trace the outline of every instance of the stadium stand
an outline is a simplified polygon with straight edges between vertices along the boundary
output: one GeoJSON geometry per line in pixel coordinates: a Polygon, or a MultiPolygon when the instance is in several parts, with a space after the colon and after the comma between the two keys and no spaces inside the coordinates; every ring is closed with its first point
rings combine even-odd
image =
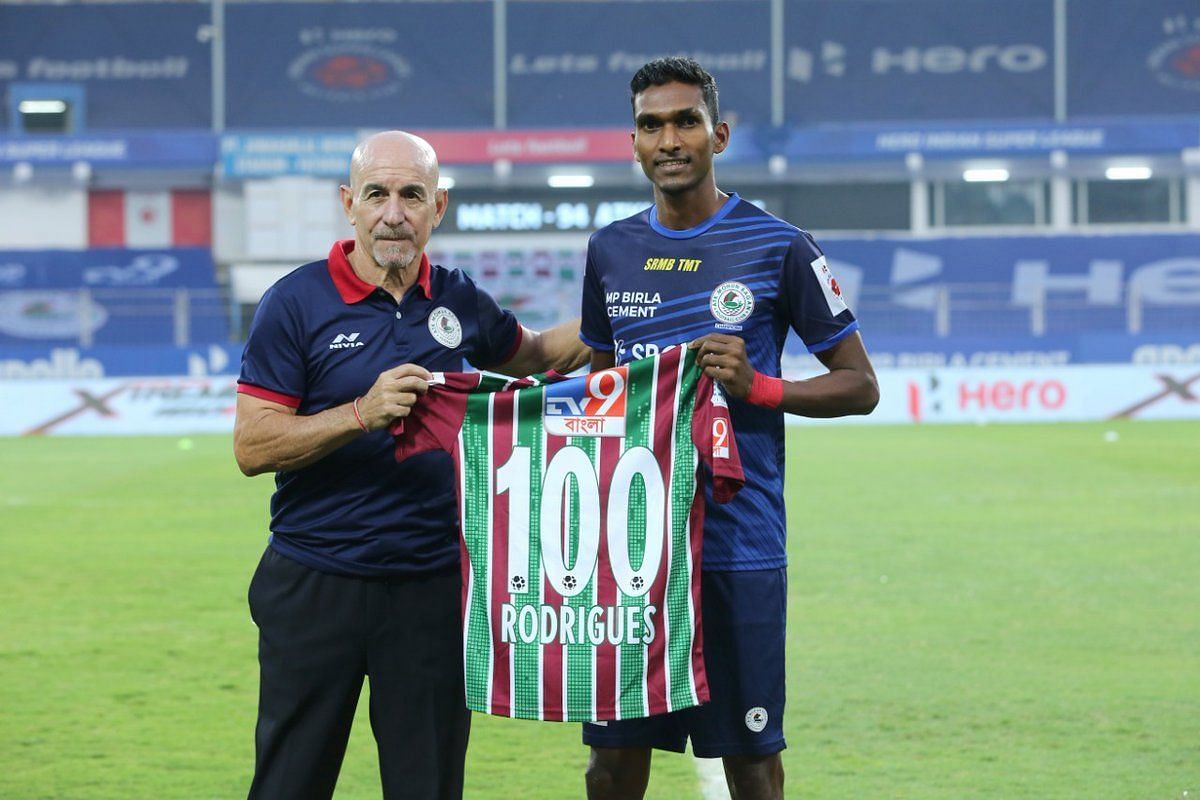
{"type": "MultiPolygon", "coordinates": [[[[503,2],[294,3],[283,22],[270,2],[30,3],[6,5],[0,68],[0,309],[0,356],[11,362],[45,358],[52,348],[176,346],[184,355],[219,346],[232,370],[246,320],[269,276],[324,253],[332,239],[347,235],[335,194],[350,151],[362,131],[398,125],[424,132],[439,150],[454,206],[432,245],[443,262],[465,268],[536,325],[574,313],[587,234],[649,202],[643,178],[629,167],[627,81],[647,56],[684,51],[705,61],[721,83],[723,113],[734,125],[733,143],[720,164],[721,183],[819,236],[876,352],[942,348],[968,340],[1028,351],[1069,340],[1070,360],[1127,362],[1141,343],[1191,347],[1200,337],[1200,79],[1194,65],[1200,17],[1185,0],[975,3],[967,16],[954,0],[923,3],[921,22],[894,0],[746,1],[693,3],[668,32],[639,22],[678,5],[662,0],[614,4],[510,0],[503,2]],[[441,41],[453,34],[457,68],[442,69],[441,41]],[[379,10],[403,6],[405,26],[380,24],[379,10]],[[548,179],[574,175],[576,188],[550,188],[548,179]],[[1105,46],[1119,30],[1124,47],[1105,46]],[[566,34],[592,30],[587,42],[566,34]]],[[[109,352],[108,375],[146,363],[109,352]]]]}

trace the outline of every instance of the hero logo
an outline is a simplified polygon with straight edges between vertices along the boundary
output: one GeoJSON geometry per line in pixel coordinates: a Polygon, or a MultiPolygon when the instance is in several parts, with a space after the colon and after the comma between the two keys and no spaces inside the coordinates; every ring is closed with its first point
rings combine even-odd
{"type": "Polygon", "coordinates": [[[882,47],[876,47],[872,54],[872,71],[877,74],[886,74],[895,69],[911,74],[921,73],[948,74],[967,72],[982,73],[993,67],[1010,73],[1030,73],[1045,67],[1048,62],[1048,55],[1044,49],[1032,44],[999,45],[987,44],[968,49],[950,45],[942,45],[925,48],[910,47],[894,52],[882,47]]]}
{"type": "MultiPolygon", "coordinates": [[[[895,71],[912,75],[925,73],[932,74],[984,73],[990,70],[998,70],[1011,73],[1031,73],[1046,67],[1049,61],[1047,50],[1034,44],[983,44],[972,48],[966,48],[953,45],[938,45],[927,47],[911,46],[893,50],[887,47],[876,47],[871,51],[870,68],[875,75],[886,75],[895,71]]],[[[787,71],[789,79],[804,83],[810,83],[817,74],[842,78],[847,72],[847,48],[839,42],[822,42],[819,54],[797,46],[788,50],[787,71]]]]}
{"type": "MultiPolygon", "coordinates": [[[[1131,268],[1127,279],[1125,262],[1114,259],[1093,259],[1088,263],[1086,273],[1053,271],[1049,259],[1025,258],[1014,261],[1011,301],[1014,306],[1031,307],[1042,305],[1050,295],[1081,295],[1088,306],[1118,306],[1125,302],[1127,291],[1135,292],[1143,303],[1168,306],[1200,306],[1200,259],[1192,257],[1165,258],[1131,268]]],[[[891,279],[894,303],[908,308],[930,310],[936,309],[943,294],[942,276],[945,266],[945,260],[939,256],[899,247],[893,253],[891,279]]]]}
{"type": "Polygon", "coordinates": [[[355,332],[348,334],[338,334],[332,341],[329,346],[330,350],[356,348],[364,346],[364,342],[358,341],[359,332],[355,332]]]}
{"type": "Polygon", "coordinates": [[[907,387],[909,416],[913,422],[921,422],[929,418],[954,417],[953,411],[961,414],[976,412],[1048,412],[1062,410],[1069,399],[1067,385],[1058,378],[1013,380],[1005,379],[975,382],[962,380],[955,384],[946,382],[936,373],[931,373],[926,381],[909,381],[907,387]]]}
{"type": "Polygon", "coordinates": [[[617,367],[545,387],[544,399],[544,426],[547,434],[560,436],[625,437],[625,420],[628,367],[617,367]]]}

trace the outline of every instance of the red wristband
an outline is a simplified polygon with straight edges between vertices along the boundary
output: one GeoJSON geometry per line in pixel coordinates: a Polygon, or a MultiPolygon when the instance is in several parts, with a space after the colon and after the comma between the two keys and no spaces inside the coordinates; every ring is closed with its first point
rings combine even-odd
{"type": "Polygon", "coordinates": [[[353,413],[358,425],[363,432],[369,432],[369,430],[365,424],[360,414],[358,407],[358,403],[361,398],[356,397],[352,403],[353,413]]]}
{"type": "Polygon", "coordinates": [[[745,400],[752,404],[771,409],[777,409],[781,405],[783,397],[783,379],[771,377],[756,371],[748,394],[745,400]]]}

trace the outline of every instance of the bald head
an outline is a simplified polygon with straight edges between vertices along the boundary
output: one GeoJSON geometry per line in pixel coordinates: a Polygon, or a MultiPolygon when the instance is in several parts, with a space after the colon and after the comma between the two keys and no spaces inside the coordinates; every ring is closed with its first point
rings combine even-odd
{"type": "Polygon", "coordinates": [[[403,131],[396,130],[377,133],[360,142],[353,152],[350,169],[350,188],[356,192],[360,189],[364,173],[371,171],[372,167],[403,166],[413,170],[427,178],[426,183],[431,190],[436,189],[439,175],[439,167],[436,153],[430,144],[422,138],[403,131]]]}

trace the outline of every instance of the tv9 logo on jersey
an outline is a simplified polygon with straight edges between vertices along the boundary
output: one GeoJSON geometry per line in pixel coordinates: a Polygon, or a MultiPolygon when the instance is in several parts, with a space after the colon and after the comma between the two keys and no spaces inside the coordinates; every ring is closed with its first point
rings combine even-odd
{"type": "Polygon", "coordinates": [[[563,436],[624,437],[626,428],[625,423],[627,395],[628,367],[621,366],[546,386],[544,396],[544,428],[549,435],[563,436]]]}

